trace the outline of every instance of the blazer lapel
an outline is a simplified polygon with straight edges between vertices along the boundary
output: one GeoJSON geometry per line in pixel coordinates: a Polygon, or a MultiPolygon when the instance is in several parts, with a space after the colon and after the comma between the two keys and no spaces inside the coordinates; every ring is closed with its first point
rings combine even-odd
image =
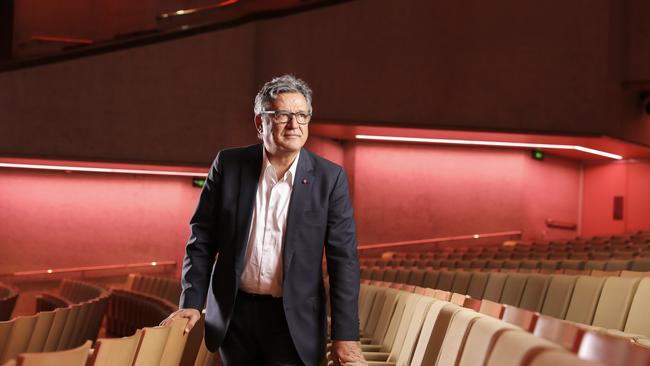
{"type": "Polygon", "coordinates": [[[239,275],[243,269],[243,265],[251,222],[255,201],[255,196],[257,189],[262,163],[262,145],[258,144],[251,148],[244,156],[244,161],[240,162],[241,169],[240,172],[240,186],[237,209],[237,243],[239,247],[236,252],[236,270],[239,275]]]}
{"type": "Polygon", "coordinates": [[[302,149],[300,154],[293,185],[291,199],[289,204],[285,234],[285,238],[283,250],[283,264],[285,277],[291,262],[297,244],[293,238],[295,233],[299,228],[300,218],[305,211],[306,205],[310,201],[311,191],[313,184],[313,164],[311,155],[307,150],[302,149]]]}

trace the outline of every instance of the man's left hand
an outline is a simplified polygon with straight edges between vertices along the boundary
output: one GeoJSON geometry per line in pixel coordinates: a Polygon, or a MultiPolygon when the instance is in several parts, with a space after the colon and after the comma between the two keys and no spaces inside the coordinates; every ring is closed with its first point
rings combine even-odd
{"type": "Polygon", "coordinates": [[[355,341],[351,341],[333,340],[330,350],[330,359],[335,366],[340,366],[344,365],[349,362],[352,362],[356,365],[367,365],[367,363],[363,356],[359,342],[355,341]]]}

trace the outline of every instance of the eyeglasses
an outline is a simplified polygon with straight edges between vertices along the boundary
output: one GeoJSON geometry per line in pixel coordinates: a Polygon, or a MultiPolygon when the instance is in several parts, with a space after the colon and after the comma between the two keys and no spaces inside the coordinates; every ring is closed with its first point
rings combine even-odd
{"type": "Polygon", "coordinates": [[[297,123],[301,125],[305,125],[309,123],[312,114],[305,112],[291,112],[283,110],[272,110],[270,111],[262,111],[261,114],[266,114],[271,116],[272,120],[275,124],[285,124],[291,121],[295,117],[297,123]]]}

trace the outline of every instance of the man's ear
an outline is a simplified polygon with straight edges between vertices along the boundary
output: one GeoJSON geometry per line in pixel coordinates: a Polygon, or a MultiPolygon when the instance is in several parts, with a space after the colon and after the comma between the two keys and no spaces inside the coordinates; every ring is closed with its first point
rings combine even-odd
{"type": "Polygon", "coordinates": [[[262,116],[260,115],[256,115],[254,119],[255,126],[258,133],[263,133],[263,123],[262,116]]]}

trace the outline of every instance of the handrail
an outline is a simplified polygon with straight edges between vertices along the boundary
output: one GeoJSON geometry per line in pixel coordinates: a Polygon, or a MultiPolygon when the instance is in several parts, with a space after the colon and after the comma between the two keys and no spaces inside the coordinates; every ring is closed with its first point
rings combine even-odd
{"type": "Polygon", "coordinates": [[[104,270],[123,269],[147,267],[175,266],[177,261],[152,261],[150,262],[146,262],[125,264],[103,265],[96,266],[74,267],[54,269],[12,272],[6,273],[0,273],[0,277],[22,277],[31,276],[48,275],[65,273],[86,272],[99,271],[104,270]]]}
{"type": "Polygon", "coordinates": [[[357,247],[358,250],[376,249],[380,248],[408,246],[426,244],[430,244],[442,242],[474,239],[478,239],[507,236],[521,236],[523,231],[505,231],[503,232],[488,233],[454,236],[433,238],[427,239],[404,241],[373,244],[365,244],[357,247]]]}
{"type": "Polygon", "coordinates": [[[44,36],[31,36],[30,41],[52,42],[55,43],[77,44],[81,44],[86,45],[94,44],[95,40],[66,37],[44,36]]]}
{"type": "Polygon", "coordinates": [[[206,6],[180,10],[161,14],[156,17],[159,19],[164,19],[173,17],[178,16],[193,14],[194,13],[206,11],[224,7],[235,3],[240,0],[226,0],[220,2],[216,4],[206,6]]]}

